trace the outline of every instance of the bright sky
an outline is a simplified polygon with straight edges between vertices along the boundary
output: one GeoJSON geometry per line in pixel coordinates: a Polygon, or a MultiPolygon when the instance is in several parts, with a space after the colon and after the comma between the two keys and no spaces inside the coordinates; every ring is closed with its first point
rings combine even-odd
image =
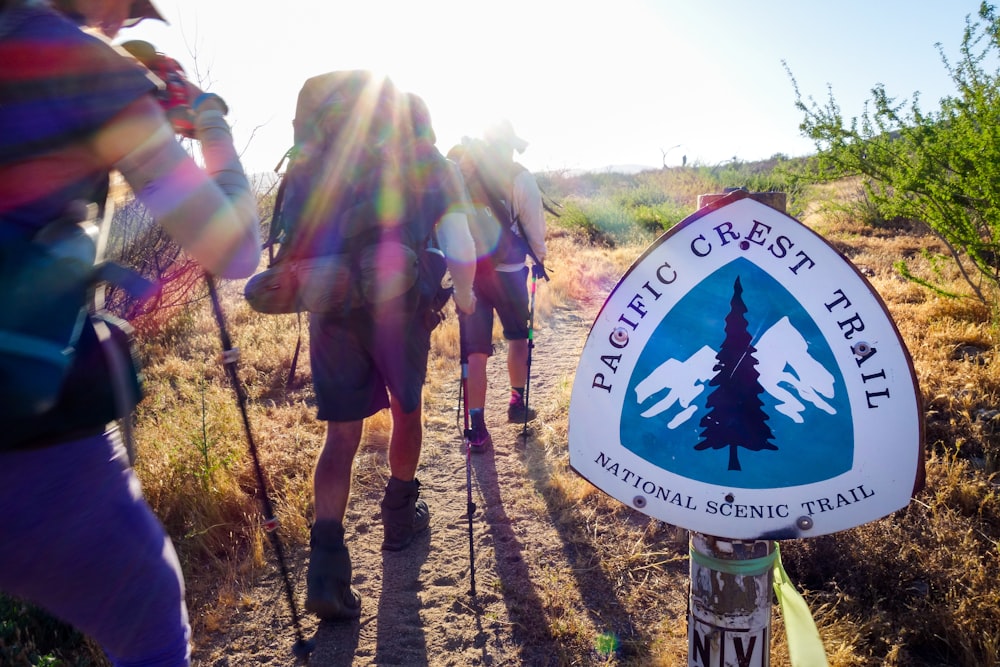
{"type": "Polygon", "coordinates": [[[777,153],[796,156],[813,153],[813,145],[799,134],[800,113],[794,107],[794,87],[781,61],[786,62],[803,95],[825,102],[829,86],[846,117],[859,116],[874,84],[883,83],[891,96],[907,100],[918,90],[924,110],[937,109],[937,99],[955,92],[934,44],[940,43],[951,60],[956,61],[967,14],[976,17],[980,0],[842,0],[836,2],[716,0],[363,0],[153,0],[171,25],[150,21],[122,31],[118,39],[145,39],[183,64],[191,79],[226,98],[238,148],[249,172],[271,171],[291,142],[291,125],[298,89],[307,77],[337,69],[364,68],[386,72],[400,87],[420,94],[428,103],[442,153],[466,135],[476,135],[493,119],[506,116],[530,146],[518,159],[531,170],[601,168],[610,165],[679,165],[685,155],[689,164],[762,159],[777,153]]]}

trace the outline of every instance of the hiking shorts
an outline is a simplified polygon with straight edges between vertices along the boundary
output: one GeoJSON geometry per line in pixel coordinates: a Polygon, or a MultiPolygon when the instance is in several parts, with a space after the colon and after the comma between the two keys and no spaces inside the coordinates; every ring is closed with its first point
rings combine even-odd
{"type": "Polygon", "coordinates": [[[420,406],[428,359],[431,329],[422,314],[414,315],[399,311],[378,316],[377,320],[367,311],[359,309],[347,317],[313,314],[309,315],[310,347],[310,360],[317,403],[317,418],[323,421],[342,422],[362,420],[389,406],[389,392],[397,399],[404,412],[411,412],[420,406]]]}
{"type": "Polygon", "coordinates": [[[525,340],[529,337],[528,320],[530,316],[527,285],[528,268],[524,267],[519,270],[510,272],[500,271],[477,271],[474,287],[477,300],[475,311],[471,314],[461,316],[461,343],[463,360],[471,353],[493,354],[492,338],[495,312],[501,323],[504,339],[509,340],[525,340]]]}

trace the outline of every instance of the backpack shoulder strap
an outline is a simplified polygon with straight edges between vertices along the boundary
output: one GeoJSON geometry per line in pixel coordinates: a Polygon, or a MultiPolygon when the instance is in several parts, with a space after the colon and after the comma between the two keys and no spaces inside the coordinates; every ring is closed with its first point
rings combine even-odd
{"type": "MultiPolygon", "coordinates": [[[[500,222],[511,227],[516,226],[523,244],[526,253],[537,266],[542,264],[532,247],[522,221],[519,214],[515,209],[513,198],[514,190],[514,182],[519,175],[528,171],[521,163],[514,162],[508,175],[507,183],[509,183],[510,191],[505,199],[497,199],[502,206],[503,217],[500,222]]],[[[498,197],[497,193],[489,193],[490,198],[498,197]]],[[[498,209],[491,203],[495,215],[498,209]]]]}
{"type": "Polygon", "coordinates": [[[274,247],[279,241],[282,236],[284,229],[281,214],[286,190],[287,178],[281,176],[277,189],[269,225],[268,234],[264,244],[263,248],[267,250],[269,255],[269,264],[273,264],[274,260],[274,247]]]}

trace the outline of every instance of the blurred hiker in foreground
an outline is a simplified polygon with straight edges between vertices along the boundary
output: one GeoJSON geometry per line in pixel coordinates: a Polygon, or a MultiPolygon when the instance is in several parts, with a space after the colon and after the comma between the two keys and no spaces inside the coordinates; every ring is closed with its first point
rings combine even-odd
{"type": "Polygon", "coordinates": [[[316,463],[314,482],[315,516],[311,531],[305,610],[327,620],[357,619],[361,612],[361,595],[352,586],[352,565],[345,539],[345,515],[350,495],[354,460],[360,444],[365,420],[388,407],[392,418],[389,452],[389,476],[381,506],[384,551],[400,551],[428,529],[430,516],[416,477],[422,446],[422,397],[432,333],[453,290],[441,288],[446,269],[451,275],[455,303],[463,313],[474,310],[475,247],[468,228],[459,175],[435,148],[430,118],[421,98],[399,92],[389,80],[365,71],[341,71],[310,78],[300,90],[295,122],[296,146],[285,179],[287,186],[280,223],[289,230],[283,252],[301,255],[332,273],[352,275],[345,287],[323,299],[308,299],[311,363],[319,419],[328,422],[325,442],[316,463]]]}
{"type": "Polygon", "coordinates": [[[532,259],[531,270],[535,279],[545,277],[544,262],[546,256],[544,211],[541,192],[533,175],[513,159],[514,151],[523,152],[528,143],[516,135],[510,122],[505,120],[489,128],[481,140],[467,139],[448,154],[459,163],[475,209],[475,220],[472,227],[479,254],[475,283],[477,302],[475,313],[460,317],[462,358],[468,362],[467,385],[471,429],[469,444],[473,451],[481,451],[493,442],[484,422],[487,385],[487,359],[494,353],[493,338],[494,313],[499,317],[508,346],[507,365],[510,389],[507,417],[510,422],[525,423],[535,418],[535,411],[525,403],[525,391],[528,380],[529,334],[528,256],[532,259]]]}
{"type": "MultiPolygon", "coordinates": [[[[223,278],[243,278],[255,271],[261,254],[256,206],[232,142],[224,101],[187,83],[187,97],[206,166],[200,169],[178,142],[156,95],[161,84],[137,61],[108,42],[122,29],[146,18],[164,20],[150,2],[126,0],[0,1],[0,279],[0,328],[10,327],[27,341],[32,323],[17,314],[45,308],[45,316],[32,319],[57,322],[62,302],[46,302],[47,275],[30,274],[35,282],[27,288],[18,283],[19,271],[65,237],[76,245],[61,248],[60,271],[82,265],[86,286],[69,314],[81,313],[78,328],[71,327],[72,356],[51,400],[0,405],[0,590],[45,608],[99,642],[113,664],[176,667],[190,663],[190,632],[181,570],[171,541],[143,497],[115,419],[123,416],[121,386],[133,383],[128,411],[142,395],[134,368],[122,382],[114,360],[134,359],[128,337],[108,319],[87,314],[86,303],[95,292],[93,266],[99,244],[85,230],[95,227],[106,207],[110,173],[118,170],[152,216],[202,267],[223,278]]],[[[25,373],[0,373],[4,396],[18,396],[18,387],[33,387],[46,360],[24,346],[0,349],[0,363],[7,372],[22,363],[25,373]]]]}

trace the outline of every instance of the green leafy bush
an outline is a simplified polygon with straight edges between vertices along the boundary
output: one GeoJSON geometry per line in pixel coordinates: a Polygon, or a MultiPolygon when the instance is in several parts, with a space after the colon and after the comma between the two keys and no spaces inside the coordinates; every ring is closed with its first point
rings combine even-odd
{"type": "MultiPolygon", "coordinates": [[[[942,61],[955,86],[956,94],[943,98],[937,111],[925,112],[919,104],[919,91],[909,103],[896,101],[880,83],[872,89],[872,97],[860,118],[845,119],[831,92],[825,105],[803,100],[796,86],[797,106],[804,114],[801,130],[814,141],[819,151],[814,170],[815,177],[830,180],[860,175],[868,197],[884,220],[904,219],[922,222],[946,244],[973,297],[992,307],[994,321],[1000,316],[1000,161],[1000,70],[997,65],[1000,54],[1000,25],[993,5],[981,4],[978,22],[967,16],[958,62],[952,64],[938,45],[942,61]]],[[[934,274],[918,275],[902,264],[902,274],[943,294],[948,293],[934,274]]]]}

